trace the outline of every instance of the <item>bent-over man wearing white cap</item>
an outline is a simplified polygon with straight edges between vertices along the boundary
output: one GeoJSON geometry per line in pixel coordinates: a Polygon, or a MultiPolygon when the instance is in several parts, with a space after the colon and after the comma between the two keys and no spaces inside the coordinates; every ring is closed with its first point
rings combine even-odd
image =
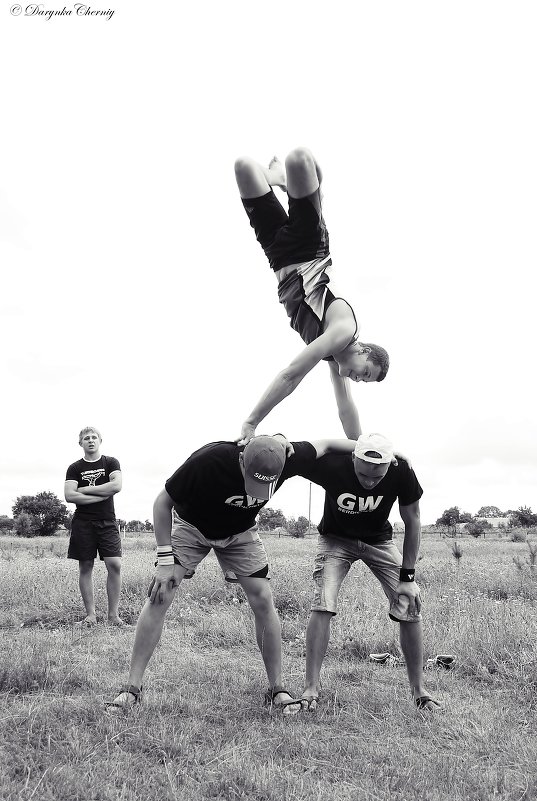
{"type": "Polygon", "coordinates": [[[294,466],[298,474],[322,486],[326,491],[323,517],[319,526],[319,544],[314,567],[314,596],[306,636],[306,682],[302,696],[303,708],[311,711],[316,708],[320,689],[320,673],[330,637],[330,621],[337,611],[337,599],[342,582],[355,561],[362,560],[379,580],[388,600],[390,618],[400,624],[400,640],[413,698],[418,708],[431,711],[441,705],[427,693],[424,684],[421,602],[419,588],[415,580],[415,569],[421,534],[419,503],[423,491],[408,461],[398,454],[394,461],[393,445],[381,434],[360,435],[352,454],[328,453],[317,459],[314,449],[310,450],[309,459],[305,461],[303,448],[294,466]],[[392,538],[392,526],[387,519],[396,500],[405,528],[402,556],[392,538]]]}
{"type": "Polygon", "coordinates": [[[255,617],[256,638],[264,662],[269,684],[265,699],[271,706],[282,709],[284,714],[297,714],[302,706],[282,685],[281,646],[281,625],[274,605],[268,577],[269,571],[267,554],[255,527],[257,515],[283,481],[295,475],[294,465],[301,466],[303,453],[307,453],[308,463],[334,448],[350,454],[355,443],[347,440],[321,441],[314,443],[293,443],[295,462],[285,459],[290,444],[282,435],[254,437],[245,448],[231,442],[210,443],[195,451],[169,479],[154,503],[154,528],[157,545],[156,571],[148,592],[148,598],[138,620],[128,682],[108,706],[112,709],[128,707],[140,700],[143,675],[161,635],[165,616],[183,579],[192,578],[198,565],[212,549],[227,580],[239,583],[244,590],[255,617]]]}

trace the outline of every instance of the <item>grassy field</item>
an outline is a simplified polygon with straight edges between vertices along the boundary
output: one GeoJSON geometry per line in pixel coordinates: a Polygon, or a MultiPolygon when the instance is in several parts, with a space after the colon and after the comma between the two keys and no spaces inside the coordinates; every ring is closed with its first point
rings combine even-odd
{"type": "MultiPolygon", "coordinates": [[[[536,799],[537,587],[525,542],[464,539],[459,561],[451,553],[453,541],[425,535],[417,571],[424,603],[425,659],[439,653],[456,653],[459,662],[453,671],[434,669],[427,672],[429,690],[446,704],[442,713],[422,714],[410,703],[405,667],[384,667],[368,662],[368,653],[396,648],[397,627],[387,619],[385,598],[378,584],[362,565],[355,566],[345,583],[323,672],[323,701],[317,712],[286,719],[262,706],[266,679],[253,634],[253,618],[240,588],[225,586],[213,555],[204,562],[193,580],[184,583],[166,621],[162,640],[146,672],[144,703],[129,714],[107,715],[102,706],[126,679],[134,632],[114,630],[103,623],[88,631],[75,626],[82,616],[75,563],[65,560],[66,538],[28,540],[0,539],[2,655],[0,659],[1,774],[0,799],[32,801],[197,801],[204,799],[383,801],[491,801],[536,799]]],[[[310,599],[310,575],[316,541],[269,537],[265,539],[272,567],[272,588],[283,625],[284,675],[294,693],[301,691],[304,671],[304,634],[310,599]]],[[[153,537],[126,539],[121,615],[135,623],[153,570],[153,537]]],[[[95,569],[98,609],[106,612],[103,565],[95,569]]]]}

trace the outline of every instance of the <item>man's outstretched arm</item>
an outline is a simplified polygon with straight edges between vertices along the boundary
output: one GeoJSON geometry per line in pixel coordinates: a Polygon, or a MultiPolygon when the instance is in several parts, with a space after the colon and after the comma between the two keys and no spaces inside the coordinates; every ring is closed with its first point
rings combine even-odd
{"type": "Polygon", "coordinates": [[[351,390],[351,383],[348,378],[340,376],[338,370],[338,365],[334,362],[329,362],[331,380],[335,396],[338,409],[339,417],[346,435],[350,439],[358,439],[362,431],[357,407],[352,397],[351,390]]]}
{"type": "Polygon", "coordinates": [[[273,380],[243,424],[238,444],[246,444],[255,434],[256,427],[282,400],[293,392],[310,370],[324,358],[340,351],[348,341],[348,331],[345,325],[332,325],[329,330],[312,342],[283,370],[273,380]]]}

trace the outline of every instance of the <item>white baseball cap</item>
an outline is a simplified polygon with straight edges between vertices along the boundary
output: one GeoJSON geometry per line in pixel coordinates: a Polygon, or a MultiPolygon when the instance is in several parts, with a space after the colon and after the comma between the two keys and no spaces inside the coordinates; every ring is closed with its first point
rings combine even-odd
{"type": "Polygon", "coordinates": [[[394,448],[391,442],[381,434],[375,433],[374,434],[362,435],[358,438],[354,452],[354,456],[367,462],[378,464],[389,463],[392,461],[394,454],[394,448]]]}

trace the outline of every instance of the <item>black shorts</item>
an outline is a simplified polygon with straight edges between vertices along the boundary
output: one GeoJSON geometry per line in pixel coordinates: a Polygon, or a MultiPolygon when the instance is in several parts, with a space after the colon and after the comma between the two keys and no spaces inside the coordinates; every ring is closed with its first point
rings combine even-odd
{"type": "Polygon", "coordinates": [[[101,560],[107,557],[122,557],[121,540],[116,520],[94,520],[80,519],[75,517],[72,522],[67,558],[75,559],[79,561],[87,561],[95,559],[98,553],[101,560]]]}
{"type": "Polygon", "coordinates": [[[260,197],[242,200],[252,228],[268,259],[272,269],[277,270],[289,265],[310,261],[317,258],[323,258],[329,255],[329,235],[322,215],[320,193],[319,189],[307,197],[296,199],[288,196],[289,206],[288,215],[272,190],[260,197]]]}

